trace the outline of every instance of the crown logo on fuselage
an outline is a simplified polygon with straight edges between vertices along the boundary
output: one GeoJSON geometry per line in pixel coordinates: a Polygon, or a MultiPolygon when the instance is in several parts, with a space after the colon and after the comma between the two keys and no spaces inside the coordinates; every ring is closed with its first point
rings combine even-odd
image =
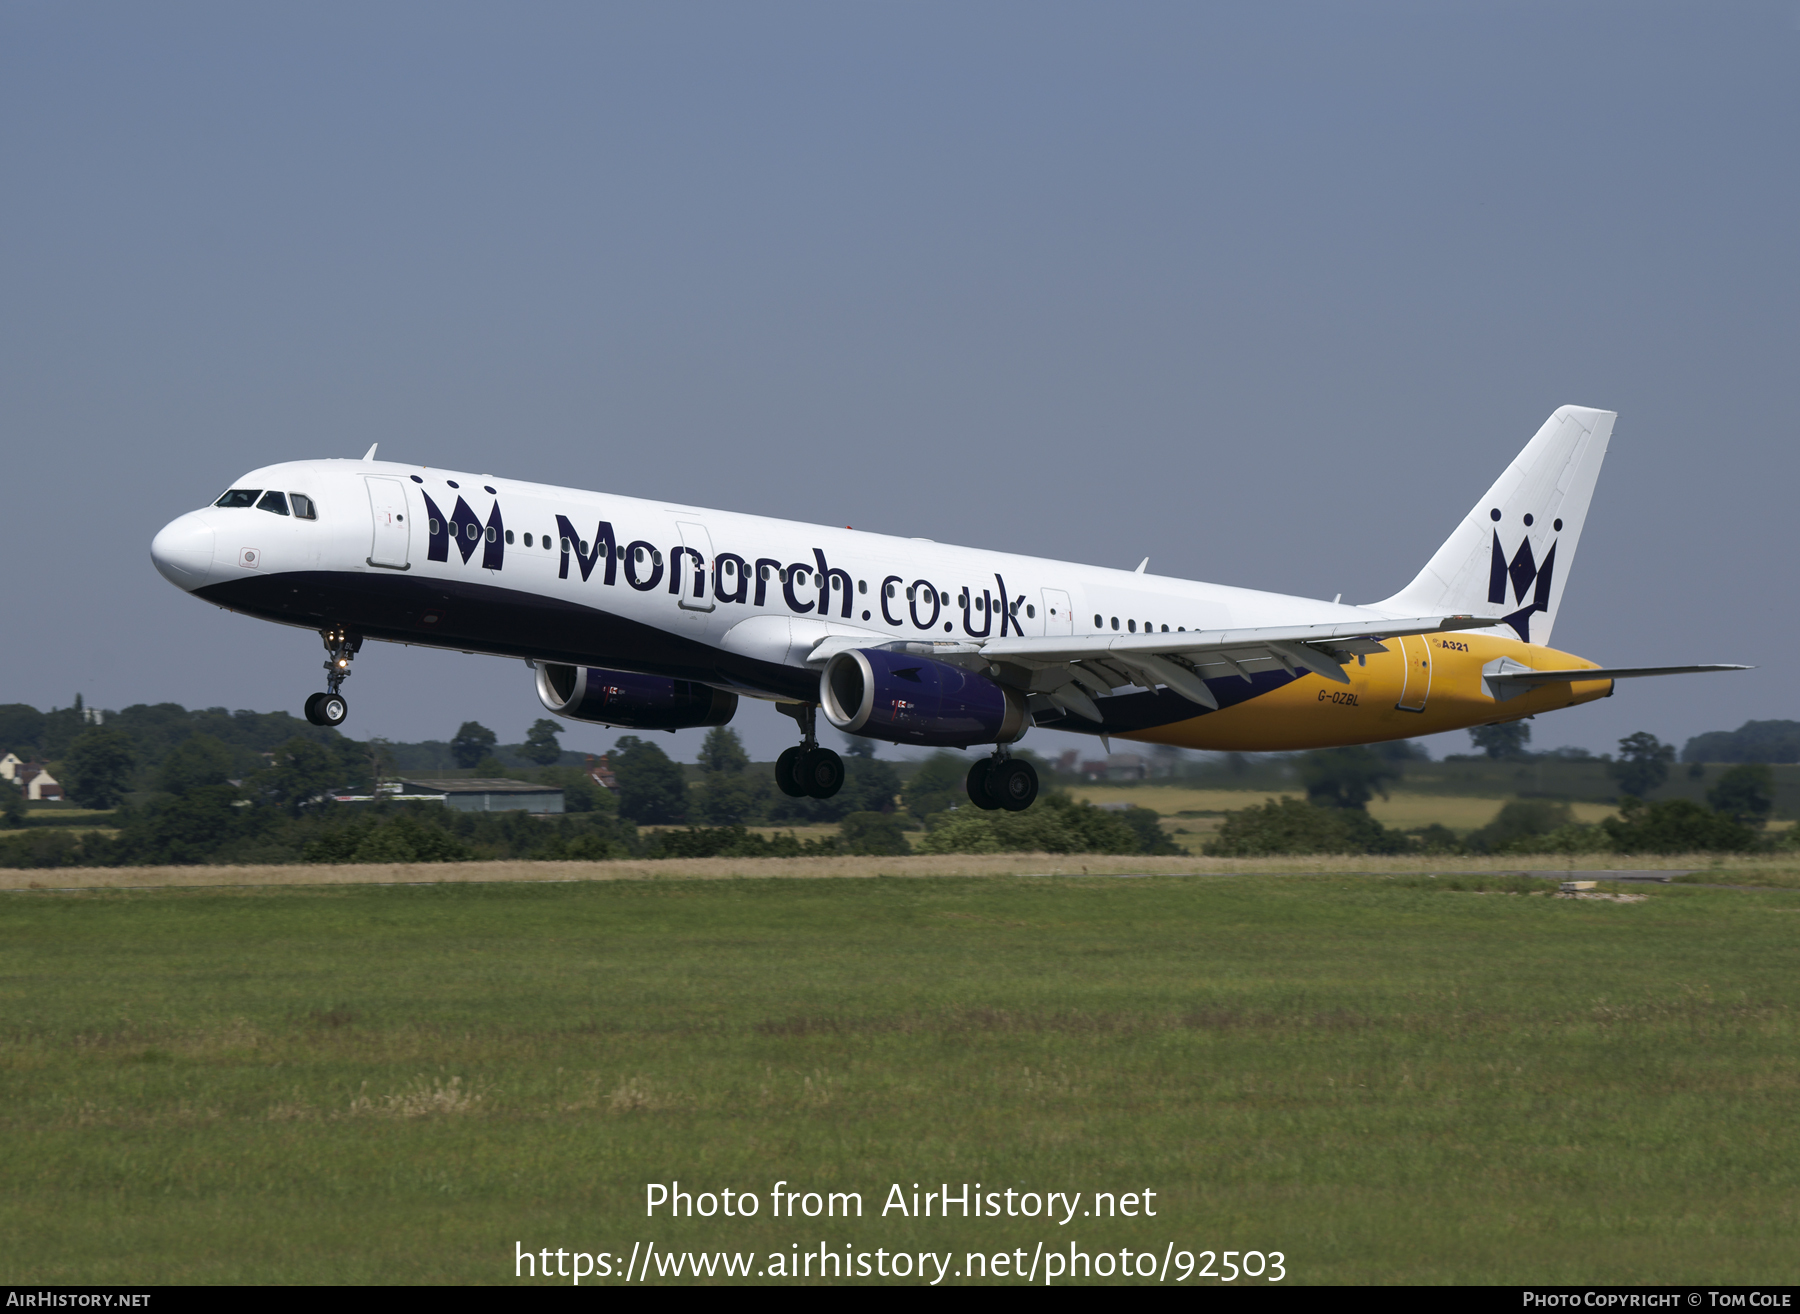
{"type": "Polygon", "coordinates": [[[1532,613],[1549,611],[1556,549],[1553,541],[1542,563],[1536,562],[1529,536],[1525,537],[1509,562],[1506,558],[1497,529],[1493,534],[1488,601],[1495,605],[1506,605],[1509,582],[1514,602],[1520,604],[1519,609],[1503,617],[1502,623],[1510,625],[1524,642],[1531,642],[1529,627],[1532,613]]]}
{"type": "Polygon", "coordinates": [[[478,545],[482,548],[484,569],[499,570],[504,560],[505,528],[497,497],[485,524],[459,493],[452,514],[446,517],[428,494],[423,494],[428,514],[428,561],[447,562],[450,546],[455,546],[466,565],[478,545]]]}

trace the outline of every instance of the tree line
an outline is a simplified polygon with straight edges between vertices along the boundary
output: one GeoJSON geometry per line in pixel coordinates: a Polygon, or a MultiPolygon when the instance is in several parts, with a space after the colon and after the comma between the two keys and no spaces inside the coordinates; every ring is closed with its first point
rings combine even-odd
{"type": "MultiPolygon", "coordinates": [[[[279,714],[188,712],[173,704],[129,709],[76,732],[60,765],[75,801],[113,811],[105,830],[34,825],[0,840],[0,866],[430,862],[508,859],[569,860],[912,852],[907,832],[925,830],[920,847],[930,852],[985,851],[1018,846],[1069,852],[1173,852],[1151,811],[1108,812],[1049,791],[1035,814],[969,814],[945,823],[962,802],[966,756],[942,752],[921,765],[904,784],[894,763],[876,758],[867,740],[848,746],[845,787],[830,800],[792,799],[775,789],[770,772],[754,768],[735,730],[716,726],[701,745],[697,782],[658,745],[638,736],[622,736],[609,756],[616,789],[603,788],[583,770],[564,765],[557,722],[539,719],[516,748],[537,766],[522,770],[504,765],[495,733],[476,722],[464,722],[447,744],[457,766],[480,774],[529,779],[561,788],[566,812],[559,817],[461,812],[436,803],[392,800],[374,789],[391,767],[390,745],[358,742],[279,714]],[[807,838],[751,828],[833,824],[838,835],[807,838]],[[368,803],[337,804],[335,794],[375,794],[368,803]]],[[[14,790],[10,820],[23,822],[14,790]]]]}
{"type": "MultiPolygon", "coordinates": [[[[1706,806],[1687,799],[1645,800],[1667,782],[1676,749],[1640,731],[1619,741],[1617,755],[1607,755],[1608,769],[1620,788],[1620,814],[1590,826],[1577,823],[1566,801],[1527,798],[1507,801],[1492,822],[1461,838],[1442,824],[1407,832],[1384,826],[1367,812],[1367,803],[1403,777],[1403,762],[1365,746],[1317,751],[1300,756],[1299,773],[1307,799],[1283,798],[1231,813],[1203,850],[1209,855],[1242,857],[1299,854],[1653,854],[1766,851],[1794,847],[1800,829],[1778,838],[1764,832],[1773,810],[1774,774],[1766,763],[1741,763],[1726,769],[1706,792],[1706,806]]],[[[1497,759],[1518,756],[1530,732],[1522,723],[1471,730],[1475,744],[1497,759]]]]}
{"type": "MultiPolygon", "coordinates": [[[[509,747],[479,722],[464,722],[444,747],[459,768],[534,780],[562,788],[567,813],[554,822],[513,814],[467,814],[429,804],[334,805],[333,793],[371,793],[408,745],[359,742],[280,713],[189,711],[175,704],[139,705],[95,719],[79,698],[71,708],[42,713],[18,704],[0,708],[0,744],[23,756],[60,744],[57,772],[73,801],[114,812],[114,834],[37,832],[0,841],[0,865],[473,860],[484,858],[788,856],[830,852],[895,853],[914,851],[905,832],[922,830],[921,851],[1177,852],[1149,809],[1101,810],[1051,790],[1026,814],[987,813],[963,806],[967,756],[939,752],[906,779],[864,739],[847,746],[845,788],[831,800],[788,798],[750,761],[735,730],[716,726],[701,745],[695,781],[654,742],[621,736],[610,757],[617,789],[602,789],[560,749],[558,723],[541,717],[509,747]],[[758,834],[756,827],[838,825],[836,837],[758,834]]],[[[1773,780],[1767,764],[1740,761],[1707,789],[1705,806],[1686,800],[1642,801],[1668,781],[1675,748],[1640,731],[1604,759],[1621,792],[1621,815],[1593,827],[1576,824],[1567,805],[1544,799],[1515,799],[1486,827],[1461,838],[1441,826],[1401,835],[1370,818],[1366,804],[1404,776],[1412,745],[1381,745],[1301,754],[1296,764],[1308,798],[1268,803],[1231,814],[1206,851],[1222,855],[1284,853],[1749,851],[1774,846],[1764,829],[1773,807],[1773,780]]],[[[1529,726],[1521,722],[1472,730],[1475,746],[1492,759],[1528,761],[1529,726]]],[[[1749,722],[1725,748],[1780,745],[1783,722],[1749,722]]],[[[17,789],[0,791],[0,824],[20,827],[26,814],[17,789]]]]}

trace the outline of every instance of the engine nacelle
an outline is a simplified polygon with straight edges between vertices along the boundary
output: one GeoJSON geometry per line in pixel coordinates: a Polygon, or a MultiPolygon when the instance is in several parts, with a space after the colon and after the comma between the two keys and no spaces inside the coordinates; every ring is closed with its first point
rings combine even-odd
{"type": "Polygon", "coordinates": [[[941,661],[874,648],[839,652],[829,660],[821,677],[820,700],[828,720],[839,730],[898,743],[961,748],[980,743],[1010,743],[1022,736],[1031,724],[1023,696],[981,675],[941,661]]]}
{"type": "Polygon", "coordinates": [[[734,715],[739,701],[736,694],[694,682],[601,669],[539,662],[536,671],[536,690],[541,703],[552,713],[570,719],[632,729],[670,730],[727,724],[734,715]]]}

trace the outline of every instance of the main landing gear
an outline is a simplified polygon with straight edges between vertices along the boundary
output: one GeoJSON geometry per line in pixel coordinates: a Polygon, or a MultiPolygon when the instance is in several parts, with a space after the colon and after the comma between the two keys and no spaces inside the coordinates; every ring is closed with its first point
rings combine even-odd
{"type": "Polygon", "coordinates": [[[775,767],[775,777],[778,788],[787,796],[824,799],[834,796],[842,787],[845,777],[845,768],[838,754],[817,744],[815,727],[817,707],[812,704],[777,703],[777,709],[797,720],[803,732],[803,744],[784,751],[778,758],[775,767]]]}
{"type": "Polygon", "coordinates": [[[966,788],[970,800],[976,807],[987,810],[1023,811],[1030,807],[1038,792],[1039,784],[1036,771],[1029,761],[1010,757],[1003,748],[997,748],[993,756],[976,761],[967,773],[966,788]]]}
{"type": "Polygon", "coordinates": [[[340,691],[342,683],[351,674],[350,665],[362,643],[361,637],[339,628],[320,631],[328,656],[324,664],[327,675],[328,691],[313,694],[305,701],[304,714],[311,724],[336,728],[347,718],[347,703],[340,691]]]}

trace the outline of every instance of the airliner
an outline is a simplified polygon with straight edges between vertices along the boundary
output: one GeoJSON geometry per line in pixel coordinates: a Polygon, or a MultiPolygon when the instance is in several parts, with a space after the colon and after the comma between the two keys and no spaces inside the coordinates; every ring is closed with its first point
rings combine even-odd
{"type": "Polygon", "coordinates": [[[544,707],[557,716],[614,727],[669,730],[729,723],[743,697],[767,700],[796,721],[800,742],[779,756],[776,783],[789,796],[831,797],[844,780],[841,758],[817,741],[817,712],[839,731],[904,745],[994,749],[971,765],[965,788],[976,807],[1023,810],[1038,794],[1036,770],[1010,749],[1034,726],[1204,750],[1279,751],[1362,744],[1510,721],[1608,697],[1621,678],[1749,668],[1735,665],[1610,668],[1547,646],[1617,413],[1567,405],[1555,411],[1407,586],[1382,601],[1355,606],[1150,574],[1147,561],[1128,571],[374,459],[312,459],[251,470],[210,504],[170,521],[150,545],[156,570],[183,591],[223,609],[321,634],[328,687],[305,700],[308,721],[338,727],[348,716],[342,685],[366,639],[523,659],[544,707]]]}

